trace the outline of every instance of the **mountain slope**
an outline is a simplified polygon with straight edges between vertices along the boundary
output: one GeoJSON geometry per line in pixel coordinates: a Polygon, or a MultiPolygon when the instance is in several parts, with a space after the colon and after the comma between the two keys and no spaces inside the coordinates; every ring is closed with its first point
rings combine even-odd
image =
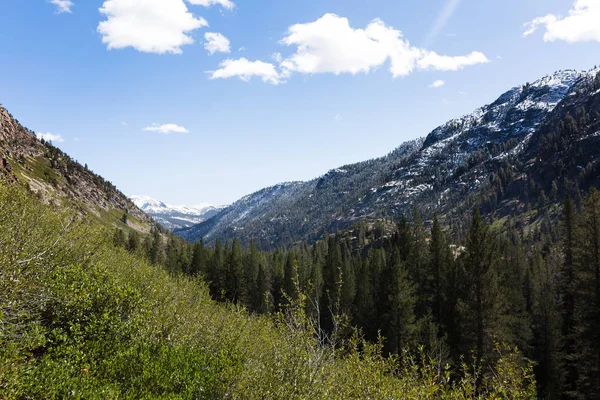
{"type": "MultiPolygon", "coordinates": [[[[513,181],[527,179],[530,175],[538,186],[548,186],[547,178],[528,170],[538,166],[527,164],[531,158],[535,159],[539,148],[538,144],[554,126],[563,124],[567,114],[577,114],[582,102],[591,101],[588,119],[594,120],[594,99],[598,99],[599,69],[589,71],[560,71],[532,83],[513,88],[502,95],[494,102],[460,118],[452,120],[434,130],[425,138],[406,143],[385,157],[339,168],[309,182],[302,182],[265,189],[241,199],[212,219],[176,233],[190,240],[196,240],[203,236],[209,243],[218,237],[226,239],[237,237],[247,242],[254,239],[263,249],[292,244],[302,240],[316,241],[325,233],[349,226],[361,219],[372,219],[387,215],[396,217],[417,207],[428,216],[433,213],[446,214],[448,219],[470,207],[474,202],[491,202],[509,201],[508,194],[497,187],[516,187],[513,181]],[[499,177],[501,170],[505,176],[499,177]]],[[[588,159],[581,161],[584,166],[593,160],[594,151],[588,151],[588,159]]],[[[498,204],[488,207],[489,212],[494,212],[498,204]]],[[[537,199],[538,191],[527,201],[537,199]]],[[[522,194],[521,182],[517,185],[522,194]]],[[[510,207],[524,206],[518,203],[510,207]]]]}
{"type": "Polygon", "coordinates": [[[0,179],[12,182],[21,182],[48,202],[52,202],[58,205],[68,205],[84,213],[94,217],[106,223],[146,232],[153,223],[152,219],[142,211],[110,182],[88,169],[87,165],[83,166],[50,143],[38,140],[33,132],[22,126],[4,107],[0,106],[0,179]],[[127,214],[126,225],[122,220],[123,214],[127,214]]]}
{"type": "Polygon", "coordinates": [[[131,196],[130,199],[134,204],[164,227],[170,230],[189,227],[207,220],[218,214],[226,206],[215,206],[208,204],[197,207],[173,206],[147,196],[131,196]]]}

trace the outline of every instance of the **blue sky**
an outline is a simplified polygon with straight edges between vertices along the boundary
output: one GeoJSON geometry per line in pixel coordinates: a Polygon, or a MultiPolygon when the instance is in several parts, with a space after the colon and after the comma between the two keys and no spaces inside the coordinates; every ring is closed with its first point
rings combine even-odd
{"type": "Polygon", "coordinates": [[[384,155],[405,141],[425,135],[437,126],[489,102],[513,86],[532,81],[561,68],[589,69],[600,62],[600,8],[598,0],[507,0],[503,2],[474,0],[131,0],[4,0],[0,21],[0,102],[29,129],[54,137],[54,143],[129,194],[146,194],[172,204],[229,203],[244,195],[279,182],[311,179],[341,165],[384,155]]]}

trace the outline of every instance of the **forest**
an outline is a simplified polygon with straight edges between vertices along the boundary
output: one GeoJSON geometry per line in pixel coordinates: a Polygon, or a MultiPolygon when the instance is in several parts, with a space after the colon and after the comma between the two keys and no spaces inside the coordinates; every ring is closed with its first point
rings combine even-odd
{"type": "MultiPolygon", "coordinates": [[[[454,338],[441,322],[436,331],[436,312],[423,316],[436,299],[420,294],[408,267],[419,244],[407,253],[396,245],[400,235],[385,241],[385,247],[369,249],[365,259],[333,237],[315,247],[266,253],[251,248],[243,251],[237,243],[206,249],[200,244],[192,246],[156,230],[147,237],[112,230],[70,209],[45,204],[19,184],[1,184],[0,189],[0,363],[0,397],[4,399],[48,398],[201,399],[229,398],[314,399],[387,399],[391,398],[490,399],[536,398],[536,385],[531,363],[512,343],[488,340],[492,325],[485,324],[481,349],[460,361],[460,365],[452,364],[454,338]],[[372,342],[373,330],[358,328],[371,318],[387,328],[372,342]],[[417,346],[428,328],[426,346],[417,346]]],[[[475,253],[456,263],[453,256],[442,252],[441,266],[471,265],[475,253]]],[[[492,285],[493,265],[489,265],[480,277],[483,285],[492,285]]],[[[471,296],[461,296],[455,308],[478,307],[474,302],[461,303],[471,296]]],[[[473,241],[487,234],[481,222],[474,232],[473,241]]],[[[414,235],[414,227],[407,224],[405,234],[414,235]]],[[[460,325],[472,330],[476,320],[460,325]]],[[[456,336],[457,343],[468,347],[468,342],[456,336]]],[[[559,373],[551,361],[546,368],[559,373]]],[[[430,266],[426,251],[422,261],[430,266]]],[[[440,276],[440,286],[448,283],[440,276]]],[[[423,276],[423,282],[436,282],[423,276]]],[[[484,258],[493,254],[485,249],[484,258]]]]}
{"type": "Polygon", "coordinates": [[[476,394],[501,357],[499,346],[517,347],[532,364],[539,398],[598,398],[600,394],[600,292],[600,192],[593,189],[575,204],[567,195],[560,210],[560,222],[554,224],[547,218],[527,231],[510,224],[506,226],[484,222],[478,208],[474,208],[470,221],[463,222],[464,232],[450,231],[437,220],[423,221],[417,211],[395,223],[382,221],[374,226],[359,224],[347,234],[333,235],[311,246],[305,244],[291,249],[262,252],[253,244],[244,250],[236,239],[231,243],[216,242],[214,248],[205,247],[202,242],[191,245],[171,235],[166,241],[157,229],[142,243],[134,232],[127,238],[121,229],[114,232],[114,244],[136,253],[140,248],[152,264],[164,266],[171,273],[199,277],[207,283],[211,297],[219,302],[241,306],[250,314],[278,314],[301,300],[306,314],[318,327],[315,335],[321,345],[336,347],[343,343],[358,329],[362,337],[371,343],[382,343],[382,355],[402,358],[420,348],[423,359],[433,361],[438,371],[447,370],[453,378],[463,377],[464,362],[483,373],[474,380],[476,394]]]}

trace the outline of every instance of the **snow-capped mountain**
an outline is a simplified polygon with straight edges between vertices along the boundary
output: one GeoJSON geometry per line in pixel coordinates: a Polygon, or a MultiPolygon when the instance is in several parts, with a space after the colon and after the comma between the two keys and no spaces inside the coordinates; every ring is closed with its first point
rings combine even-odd
{"type": "Polygon", "coordinates": [[[207,203],[192,207],[180,206],[173,206],[147,196],[129,196],[133,203],[167,229],[171,230],[189,227],[207,220],[218,214],[225,206],[215,206],[207,203]]]}
{"type": "Polygon", "coordinates": [[[212,219],[176,233],[190,240],[196,240],[203,236],[209,243],[217,238],[227,240],[237,237],[247,241],[252,240],[264,248],[294,244],[301,240],[314,241],[331,232],[347,227],[359,220],[387,217],[394,217],[411,212],[417,206],[425,215],[429,212],[444,213],[448,219],[453,214],[470,209],[475,202],[488,204],[491,213],[502,199],[509,203],[503,212],[517,212],[539,196],[542,189],[546,194],[552,191],[552,183],[559,185],[577,178],[584,167],[600,163],[600,68],[589,71],[560,71],[533,82],[512,88],[492,103],[484,106],[465,116],[452,120],[433,130],[426,138],[404,143],[385,157],[337,168],[314,180],[273,186],[242,198],[212,219]]]}

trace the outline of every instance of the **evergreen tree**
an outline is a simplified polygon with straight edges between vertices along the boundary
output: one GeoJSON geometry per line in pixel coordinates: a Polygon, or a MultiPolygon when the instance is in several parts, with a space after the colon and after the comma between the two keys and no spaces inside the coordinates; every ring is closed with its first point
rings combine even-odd
{"type": "Polygon", "coordinates": [[[225,288],[224,254],[224,250],[220,240],[216,239],[213,254],[210,260],[208,268],[208,272],[209,286],[212,297],[218,300],[224,300],[222,295],[225,288]]]}
{"type": "Polygon", "coordinates": [[[341,282],[340,304],[341,312],[347,315],[351,315],[353,311],[353,305],[356,292],[356,284],[354,263],[346,241],[342,246],[342,253],[341,282]]]}
{"type": "Polygon", "coordinates": [[[158,229],[154,228],[151,233],[152,237],[152,242],[150,250],[150,260],[152,264],[157,265],[163,265],[165,261],[165,257],[164,253],[162,237],[158,229]]]}
{"type": "Polygon", "coordinates": [[[492,353],[494,338],[502,339],[502,327],[500,323],[503,313],[504,306],[498,284],[497,259],[495,244],[489,232],[489,228],[485,224],[481,217],[479,209],[474,208],[471,226],[468,233],[466,253],[464,259],[464,268],[465,292],[460,304],[463,340],[463,351],[468,352],[472,349],[476,367],[481,366],[484,358],[488,361],[492,353]]]}
{"type": "Polygon", "coordinates": [[[270,311],[270,307],[272,300],[272,296],[270,292],[270,278],[262,262],[259,266],[257,280],[257,290],[256,305],[255,307],[258,313],[267,313],[270,311]]]}
{"type": "Polygon", "coordinates": [[[249,250],[245,256],[244,267],[244,284],[242,290],[242,302],[252,309],[260,304],[260,299],[258,298],[262,295],[259,289],[258,284],[259,266],[261,262],[261,255],[256,245],[253,240],[250,244],[249,250]]]}
{"type": "Polygon", "coordinates": [[[570,197],[567,197],[564,204],[562,225],[563,247],[564,260],[561,273],[560,291],[562,300],[562,320],[563,354],[566,373],[564,391],[568,396],[575,396],[577,388],[577,369],[575,359],[576,345],[574,336],[575,320],[575,263],[576,241],[576,219],[574,204],[570,197]]]}
{"type": "Polygon", "coordinates": [[[140,236],[138,232],[134,230],[130,230],[127,242],[127,250],[133,253],[137,252],[141,245],[140,240],[140,236]]]}
{"type": "Polygon", "coordinates": [[[390,260],[382,271],[380,284],[381,288],[381,302],[378,309],[381,319],[387,323],[382,324],[382,332],[386,339],[385,344],[385,351],[392,354],[401,354],[402,350],[409,347],[413,344],[412,342],[415,326],[415,308],[416,304],[415,287],[410,281],[408,270],[403,263],[398,248],[394,247],[391,252],[390,260]]]}
{"type": "Polygon", "coordinates": [[[194,276],[202,276],[207,274],[207,252],[204,244],[204,240],[200,238],[200,241],[194,244],[192,258],[191,263],[189,269],[189,273],[194,276]]]}
{"type": "Polygon", "coordinates": [[[233,302],[238,302],[241,294],[241,289],[243,285],[244,274],[244,270],[242,250],[238,239],[236,237],[232,243],[232,247],[226,262],[225,290],[227,299],[233,302]]]}
{"type": "Polygon", "coordinates": [[[298,282],[298,266],[297,261],[292,251],[288,252],[286,263],[284,270],[284,290],[287,296],[292,300],[297,300],[299,295],[297,286],[298,282]]]}
{"type": "Polygon", "coordinates": [[[431,238],[429,250],[430,258],[429,274],[431,278],[430,294],[428,297],[432,298],[430,305],[434,320],[438,325],[442,324],[444,297],[444,292],[443,287],[446,274],[446,264],[448,260],[448,252],[440,225],[437,217],[435,217],[433,223],[431,231],[431,238]]]}
{"type": "Polygon", "coordinates": [[[600,193],[593,187],[583,204],[580,238],[577,242],[580,248],[581,260],[576,279],[577,291],[576,307],[575,312],[576,324],[574,333],[577,353],[575,358],[578,371],[577,391],[580,397],[591,399],[600,398],[600,193]]]}
{"type": "Polygon", "coordinates": [[[113,238],[113,243],[115,247],[124,248],[126,247],[126,239],[125,234],[122,229],[118,228],[115,228],[113,238]]]}

